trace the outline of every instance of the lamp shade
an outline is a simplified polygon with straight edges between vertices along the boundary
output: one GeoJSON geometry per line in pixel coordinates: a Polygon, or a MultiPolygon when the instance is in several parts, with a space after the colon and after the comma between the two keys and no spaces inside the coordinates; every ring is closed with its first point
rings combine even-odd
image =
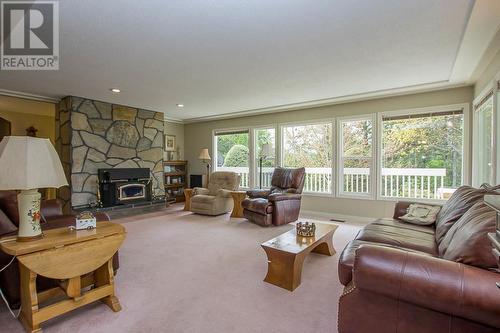
{"type": "Polygon", "coordinates": [[[24,136],[6,136],[0,143],[0,190],[25,190],[41,188],[58,188],[68,184],[63,168],[58,155],[54,147],[48,139],[39,138],[24,136]]]}
{"type": "Polygon", "coordinates": [[[211,160],[211,158],[209,154],[209,152],[207,148],[205,148],[201,150],[199,155],[198,159],[203,160],[211,160]]]}
{"type": "Polygon", "coordinates": [[[261,155],[264,157],[269,157],[273,155],[272,148],[270,144],[268,143],[264,143],[266,144],[262,144],[261,149],[261,155]]]}

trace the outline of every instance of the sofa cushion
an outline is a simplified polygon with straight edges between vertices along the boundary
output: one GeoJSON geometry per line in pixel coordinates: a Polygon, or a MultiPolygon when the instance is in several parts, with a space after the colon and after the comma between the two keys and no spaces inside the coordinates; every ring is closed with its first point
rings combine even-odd
{"type": "Polygon", "coordinates": [[[273,207],[271,203],[266,199],[260,198],[257,198],[253,199],[245,199],[242,203],[243,208],[250,211],[263,215],[272,213],[273,209],[273,207]]]}
{"type": "Polygon", "coordinates": [[[3,235],[13,232],[17,230],[17,228],[11,221],[7,215],[1,210],[0,211],[0,237],[3,235]]]}
{"type": "Polygon", "coordinates": [[[436,240],[438,244],[442,241],[446,234],[453,224],[473,206],[477,202],[483,200],[484,195],[489,194],[499,194],[490,188],[482,187],[478,189],[468,186],[463,186],[456,190],[446,203],[443,206],[437,217],[436,224],[436,240]]]}
{"type": "Polygon", "coordinates": [[[212,204],[216,197],[211,195],[207,195],[200,194],[196,195],[191,198],[191,202],[205,203],[209,203],[212,204]]]}
{"type": "Polygon", "coordinates": [[[432,256],[431,254],[410,249],[402,248],[398,246],[394,246],[390,245],[358,240],[353,240],[347,245],[339,257],[338,268],[339,279],[342,284],[346,285],[351,282],[352,278],[352,272],[354,264],[356,250],[360,247],[364,245],[373,245],[392,248],[401,249],[410,252],[414,253],[418,253],[424,255],[432,256]]]}
{"type": "Polygon", "coordinates": [[[381,225],[373,224],[369,224],[360,231],[356,237],[356,239],[370,242],[377,243],[410,249],[427,253],[436,256],[438,253],[437,245],[433,234],[428,233],[415,230],[401,228],[394,226],[381,225]]]}
{"type": "Polygon", "coordinates": [[[234,172],[216,171],[218,172],[213,172],[210,176],[208,187],[209,193],[211,195],[217,195],[220,189],[224,189],[232,191],[236,191],[239,187],[239,175],[234,172]]]}
{"type": "Polygon", "coordinates": [[[0,191],[0,208],[10,220],[14,225],[18,226],[19,221],[19,217],[17,201],[17,195],[16,191],[0,191]]]}
{"type": "Polygon", "coordinates": [[[429,226],[417,225],[405,222],[400,220],[387,218],[384,218],[377,220],[371,224],[390,226],[405,229],[413,230],[426,233],[433,235],[435,234],[435,227],[432,225],[429,226]]]}
{"type": "Polygon", "coordinates": [[[478,202],[472,207],[451,227],[439,246],[439,252],[441,257],[445,259],[487,269],[497,268],[497,263],[491,251],[491,244],[486,235],[490,232],[495,232],[496,212],[483,202],[478,202]]]}

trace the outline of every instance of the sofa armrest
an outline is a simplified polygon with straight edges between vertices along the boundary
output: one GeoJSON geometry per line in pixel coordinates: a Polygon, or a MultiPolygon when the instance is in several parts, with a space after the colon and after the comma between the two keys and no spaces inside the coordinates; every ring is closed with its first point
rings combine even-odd
{"type": "Polygon", "coordinates": [[[229,190],[223,189],[219,189],[217,192],[217,196],[227,198],[231,198],[231,191],[229,190]]]}
{"type": "Polygon", "coordinates": [[[410,205],[415,203],[416,202],[402,201],[397,201],[395,205],[393,217],[394,219],[398,219],[399,220],[401,216],[405,215],[408,211],[408,209],[410,205]]]}
{"type": "Polygon", "coordinates": [[[380,294],[396,300],[413,304],[422,307],[496,327],[500,327],[500,292],[495,283],[500,280],[500,274],[490,271],[438,258],[426,256],[397,249],[371,245],[362,245],[356,252],[353,273],[353,281],[356,288],[380,294]]]}
{"type": "Polygon", "coordinates": [[[41,211],[40,209],[42,220],[43,218],[43,222],[46,222],[51,219],[58,216],[62,216],[63,215],[62,206],[59,200],[55,199],[50,199],[52,200],[43,200],[41,203],[41,211]]]}
{"type": "Polygon", "coordinates": [[[268,196],[268,200],[272,202],[290,200],[301,200],[301,195],[299,194],[292,194],[278,193],[274,193],[276,194],[271,194],[268,196]]]}
{"type": "Polygon", "coordinates": [[[193,187],[193,196],[198,195],[207,195],[211,192],[208,189],[199,187],[195,187],[194,189],[193,187]]]}
{"type": "Polygon", "coordinates": [[[268,197],[270,193],[270,190],[258,189],[247,190],[247,194],[249,198],[264,198],[264,199],[268,197]]]}

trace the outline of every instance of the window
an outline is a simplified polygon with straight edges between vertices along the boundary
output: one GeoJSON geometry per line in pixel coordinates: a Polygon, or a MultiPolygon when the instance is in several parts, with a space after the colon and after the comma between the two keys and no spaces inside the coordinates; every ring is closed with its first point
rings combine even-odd
{"type": "Polygon", "coordinates": [[[366,118],[339,120],[339,193],[349,195],[371,196],[372,192],[373,164],[373,120],[371,116],[366,118]]]}
{"type": "Polygon", "coordinates": [[[475,107],[474,118],[474,167],[474,185],[478,186],[484,183],[494,184],[493,159],[493,133],[494,129],[493,122],[493,94],[489,94],[475,107]]]}
{"type": "Polygon", "coordinates": [[[214,142],[215,146],[214,167],[214,171],[230,171],[238,173],[240,176],[240,187],[249,188],[249,134],[248,129],[243,131],[219,132],[215,132],[215,138],[214,142]]]}
{"type": "Polygon", "coordinates": [[[402,115],[393,115],[388,114],[382,116],[381,131],[382,135],[381,140],[382,149],[381,154],[380,193],[381,197],[394,197],[432,199],[447,199],[456,188],[462,184],[462,168],[464,133],[464,115],[462,110],[448,112],[402,115]]]}
{"type": "Polygon", "coordinates": [[[306,125],[286,125],[282,127],[282,158],[284,167],[306,167],[306,174],[304,192],[328,193],[332,192],[332,126],[331,122],[306,125]]]}
{"type": "Polygon", "coordinates": [[[276,132],[275,128],[260,128],[254,130],[255,150],[256,151],[255,158],[255,185],[260,188],[271,188],[271,180],[274,169],[276,165],[276,132]]]}

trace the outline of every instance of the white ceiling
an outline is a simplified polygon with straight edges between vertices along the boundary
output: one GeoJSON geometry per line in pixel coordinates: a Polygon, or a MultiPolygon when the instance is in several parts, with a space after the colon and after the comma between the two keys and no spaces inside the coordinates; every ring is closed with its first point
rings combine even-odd
{"type": "MultiPolygon", "coordinates": [[[[474,4],[473,0],[252,0],[245,1],[223,0],[168,0],[128,1],[120,0],[60,0],[60,71],[0,71],[0,89],[21,92],[55,98],[73,95],[165,112],[167,117],[189,120],[259,110],[273,110],[296,105],[312,105],[345,97],[403,88],[430,87],[465,83],[485,50],[472,52],[462,42],[471,33],[465,34],[474,4]],[[121,88],[122,94],[114,95],[108,91],[113,87],[121,88]],[[457,59],[461,60],[459,76],[454,65],[457,59]],[[176,108],[177,103],[185,104],[184,108],[176,108]],[[468,53],[461,57],[464,48],[468,53]]],[[[483,44],[489,43],[488,36],[482,36],[483,44]]]]}

